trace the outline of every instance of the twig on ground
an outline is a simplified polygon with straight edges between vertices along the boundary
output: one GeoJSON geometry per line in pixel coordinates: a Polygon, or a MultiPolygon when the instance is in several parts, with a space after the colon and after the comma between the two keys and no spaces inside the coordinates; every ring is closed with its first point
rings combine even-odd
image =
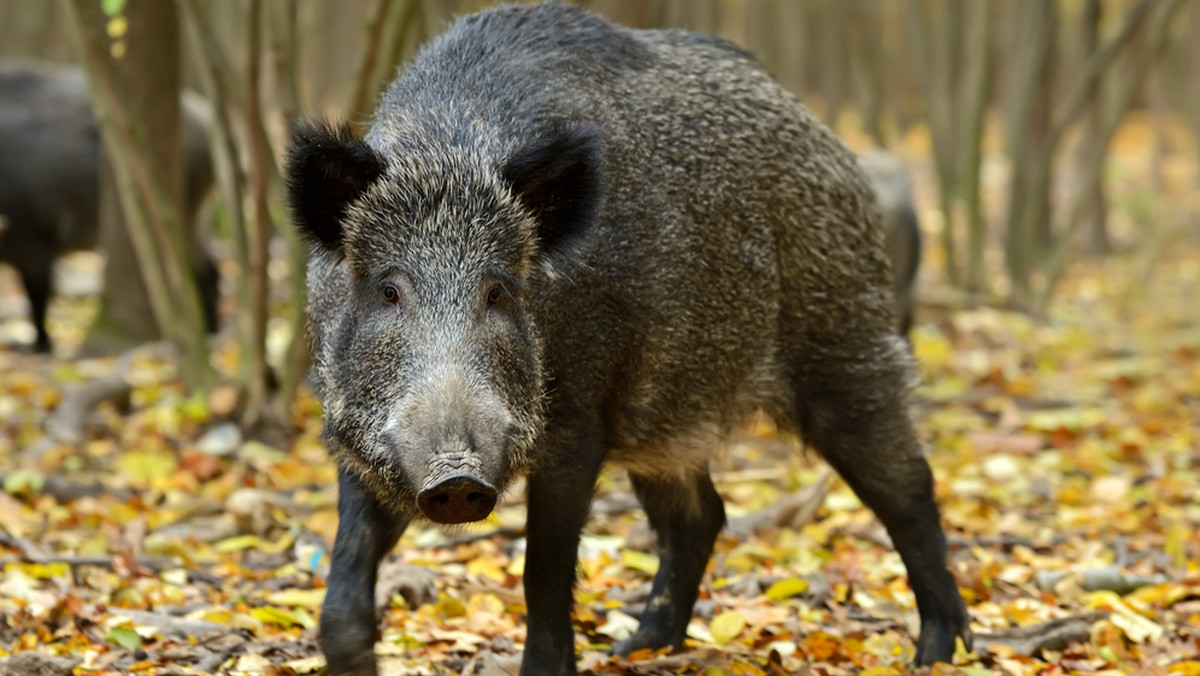
{"type": "Polygon", "coordinates": [[[1070,643],[1088,640],[1092,624],[1107,617],[1107,612],[1091,612],[1029,626],[975,634],[975,645],[985,649],[989,646],[998,644],[1008,646],[1021,655],[1032,656],[1043,650],[1060,650],[1066,648],[1070,643]]]}
{"type": "Polygon", "coordinates": [[[973,538],[947,537],[947,547],[951,549],[959,549],[975,547],[997,547],[1009,549],[1020,546],[1035,550],[1049,550],[1070,540],[1070,536],[1064,535],[1058,535],[1048,540],[1036,541],[1016,536],[1002,536],[973,538]]]}
{"type": "Polygon", "coordinates": [[[833,472],[826,468],[814,484],[777,502],[775,505],[741,517],[730,519],[728,526],[729,533],[739,540],[745,540],[762,528],[768,527],[797,529],[812,521],[828,493],[833,472]]]}
{"type": "MultiPolygon", "coordinates": [[[[82,566],[113,567],[119,561],[123,563],[126,559],[120,556],[92,555],[44,555],[39,559],[23,555],[17,556],[6,556],[0,557],[0,566],[15,563],[62,564],[74,567],[82,566]]],[[[168,569],[182,567],[182,562],[177,559],[169,557],[138,556],[131,559],[134,563],[155,572],[161,572],[168,569]]]]}
{"type": "Polygon", "coordinates": [[[47,558],[45,554],[37,544],[25,538],[13,535],[5,530],[0,530],[0,546],[18,550],[20,557],[27,562],[38,563],[45,562],[47,558]]]}
{"type": "Polygon", "coordinates": [[[111,372],[99,378],[68,387],[53,414],[46,422],[44,428],[46,435],[20,454],[25,460],[37,460],[42,454],[59,444],[78,445],[84,441],[88,416],[93,409],[102,402],[125,397],[132,391],[132,385],[128,378],[133,369],[135,358],[160,358],[168,354],[171,348],[167,342],[156,342],[129,350],[118,357],[111,372]]]}

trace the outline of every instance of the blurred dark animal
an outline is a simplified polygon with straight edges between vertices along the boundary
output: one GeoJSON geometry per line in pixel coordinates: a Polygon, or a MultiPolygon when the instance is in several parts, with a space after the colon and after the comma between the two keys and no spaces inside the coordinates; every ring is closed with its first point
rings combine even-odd
{"type": "MultiPolygon", "coordinates": [[[[96,248],[99,236],[99,177],[102,159],[101,138],[91,110],[85,74],[81,68],[23,60],[0,60],[0,215],[7,217],[8,227],[0,236],[0,260],[17,268],[31,304],[31,318],[37,333],[35,349],[47,352],[52,344],[44,322],[51,291],[54,260],[63,253],[96,248]]],[[[212,115],[208,102],[192,92],[185,92],[181,97],[185,171],[185,218],[193,220],[212,187],[214,178],[207,139],[212,115]]],[[[217,327],[218,272],[207,254],[197,256],[196,272],[209,328],[217,327]]]]}
{"type": "Polygon", "coordinates": [[[910,333],[916,304],[915,289],[921,254],[921,236],[916,212],[912,202],[910,174],[897,157],[885,151],[875,150],[860,156],[860,163],[870,180],[880,208],[885,232],[885,248],[891,262],[895,283],[896,307],[899,333],[906,336],[910,333]]]}

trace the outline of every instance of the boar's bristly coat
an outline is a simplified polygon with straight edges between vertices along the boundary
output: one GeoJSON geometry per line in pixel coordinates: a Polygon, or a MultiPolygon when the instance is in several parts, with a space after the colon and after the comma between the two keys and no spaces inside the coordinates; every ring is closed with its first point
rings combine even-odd
{"type": "Polygon", "coordinates": [[[312,244],[309,279],[316,377],[325,408],[325,436],[340,465],[340,522],[321,627],[330,674],[374,674],[376,566],[414,516],[451,524],[484,518],[514,477],[527,476],[528,508],[525,580],[528,632],[521,674],[575,674],[572,590],[579,542],[597,475],[606,460],[626,468],[662,547],[661,564],[638,632],[614,648],[618,653],[681,644],[724,511],[707,466],[723,435],[759,408],[794,429],[832,464],[885,524],[909,572],[922,623],[916,661],[950,660],[957,635],[969,640],[968,616],[945,562],[945,546],[930,475],[906,408],[911,362],[894,328],[892,281],[875,202],[853,155],[747,53],[717,38],[676,31],[629,31],[576,8],[544,4],[504,7],[465,17],[425,47],[386,92],[365,140],[325,124],[297,125],[289,165],[290,199],[298,226],[312,244]]]}

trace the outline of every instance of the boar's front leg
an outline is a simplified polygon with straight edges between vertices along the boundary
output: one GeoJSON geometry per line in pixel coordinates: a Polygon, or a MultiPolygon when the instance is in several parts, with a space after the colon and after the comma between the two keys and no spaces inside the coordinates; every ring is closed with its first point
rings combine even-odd
{"type": "Polygon", "coordinates": [[[329,676],[373,676],[377,673],[374,648],[377,637],[377,619],[375,603],[375,588],[378,564],[383,557],[392,550],[411,518],[409,514],[396,514],[384,508],[354,473],[342,468],[339,472],[339,524],[331,560],[327,592],[320,620],[320,645],[326,657],[329,676]]]}
{"type": "Polygon", "coordinates": [[[526,603],[528,609],[526,646],[520,671],[521,676],[559,676],[576,674],[574,632],[571,620],[574,599],[573,593],[580,535],[588,516],[595,483],[605,449],[593,438],[572,440],[571,444],[554,444],[558,448],[570,449],[557,455],[562,459],[531,472],[528,479],[527,549],[524,579],[526,603]]]}
{"type": "Polygon", "coordinates": [[[662,556],[639,628],[634,635],[614,646],[614,653],[625,656],[640,649],[682,645],[703,574],[718,534],[725,522],[723,502],[716,490],[706,469],[680,477],[650,477],[631,474],[633,487],[659,540],[662,556]]]}

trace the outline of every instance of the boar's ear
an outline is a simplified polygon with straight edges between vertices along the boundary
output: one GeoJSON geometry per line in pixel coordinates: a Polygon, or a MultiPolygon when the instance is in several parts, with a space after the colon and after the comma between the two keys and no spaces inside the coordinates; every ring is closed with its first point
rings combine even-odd
{"type": "Polygon", "coordinates": [[[347,124],[335,127],[326,122],[298,122],[293,125],[287,170],[288,196],[294,219],[302,235],[313,243],[331,250],[340,250],[342,239],[342,221],[350,204],[386,171],[383,159],[362,140],[354,137],[347,124]]]}
{"type": "Polygon", "coordinates": [[[545,253],[563,252],[576,237],[586,231],[594,220],[602,196],[601,167],[604,145],[602,129],[593,123],[558,127],[515,152],[503,166],[502,175],[509,183],[523,205],[533,213],[538,223],[538,236],[545,253]]]}

